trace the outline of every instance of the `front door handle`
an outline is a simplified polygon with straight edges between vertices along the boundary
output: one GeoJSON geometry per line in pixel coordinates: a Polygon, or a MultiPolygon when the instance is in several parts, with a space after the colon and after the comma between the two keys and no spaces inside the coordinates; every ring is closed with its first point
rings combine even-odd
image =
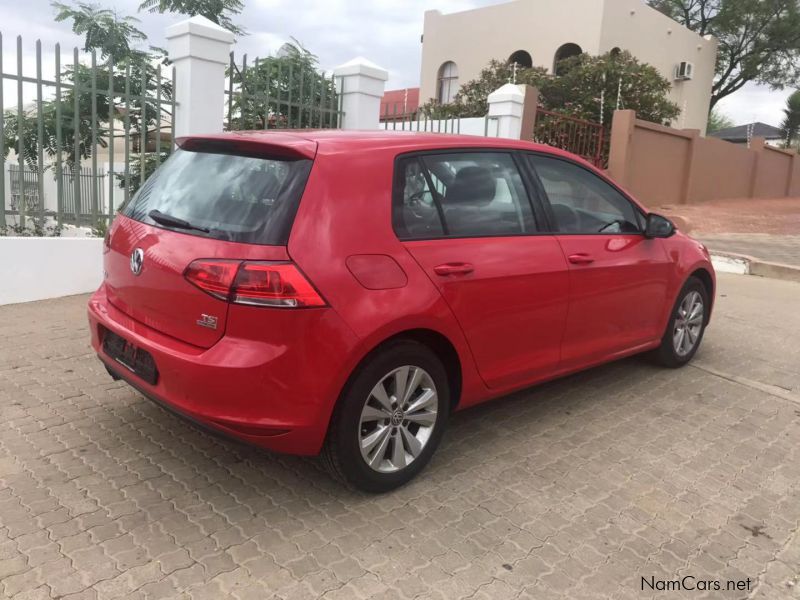
{"type": "Polygon", "coordinates": [[[569,256],[568,259],[571,263],[576,264],[583,265],[590,264],[594,262],[594,258],[587,254],[583,253],[577,253],[569,256]]]}
{"type": "Polygon", "coordinates": [[[473,272],[474,268],[472,264],[468,263],[446,263],[434,267],[434,272],[438,275],[442,276],[459,275],[465,275],[473,272]]]}

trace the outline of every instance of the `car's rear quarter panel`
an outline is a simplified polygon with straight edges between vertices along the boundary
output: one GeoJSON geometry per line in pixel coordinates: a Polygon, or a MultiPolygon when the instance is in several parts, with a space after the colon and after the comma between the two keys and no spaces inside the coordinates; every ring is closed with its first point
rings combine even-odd
{"type": "Polygon", "coordinates": [[[289,240],[289,254],[358,337],[360,346],[352,356],[351,371],[372,350],[382,342],[402,332],[419,329],[431,330],[446,337],[458,353],[462,371],[462,397],[459,406],[466,406],[486,396],[485,387],[477,372],[462,332],[446,303],[428,277],[398,240],[392,228],[391,212],[393,167],[395,158],[403,149],[374,147],[347,151],[322,142],[289,240]],[[391,289],[365,289],[347,268],[348,256],[384,254],[393,258],[409,278],[405,286],[391,289]]]}

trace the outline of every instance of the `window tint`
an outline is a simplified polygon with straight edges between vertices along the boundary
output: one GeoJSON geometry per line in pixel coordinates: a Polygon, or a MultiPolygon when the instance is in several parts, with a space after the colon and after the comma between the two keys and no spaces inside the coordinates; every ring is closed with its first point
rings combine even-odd
{"type": "Polygon", "coordinates": [[[528,197],[519,172],[511,155],[506,153],[477,152],[473,153],[439,154],[408,158],[399,162],[396,182],[394,220],[396,233],[403,239],[415,239],[445,236],[460,237],[514,235],[536,232],[536,227],[528,197]]]}
{"type": "Polygon", "coordinates": [[[589,171],[568,161],[531,154],[530,159],[547,194],[559,231],[566,233],[594,234],[637,233],[642,231],[642,216],[632,203],[606,182],[589,171]]]}
{"type": "Polygon", "coordinates": [[[414,239],[439,237],[444,234],[439,205],[429,186],[427,178],[421,163],[417,157],[403,159],[399,161],[395,175],[395,188],[393,204],[393,221],[396,234],[402,239],[414,239]]]}
{"type": "Polygon", "coordinates": [[[145,183],[120,211],[128,217],[160,227],[149,215],[154,210],[187,222],[208,232],[183,229],[178,231],[228,241],[276,245],[286,244],[311,165],[310,160],[273,159],[178,149],[145,183]]]}

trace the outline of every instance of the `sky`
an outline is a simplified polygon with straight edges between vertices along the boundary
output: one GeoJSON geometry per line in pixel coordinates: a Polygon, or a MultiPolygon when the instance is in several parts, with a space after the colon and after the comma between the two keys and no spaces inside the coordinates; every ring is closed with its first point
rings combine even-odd
{"type": "MultiPolygon", "coordinates": [[[[390,74],[387,89],[419,86],[421,39],[424,11],[436,9],[446,13],[499,3],[504,0],[245,0],[245,11],[235,20],[251,33],[238,41],[235,50],[238,57],[247,52],[249,63],[254,57],[272,54],[285,42],[294,37],[319,56],[321,66],[328,70],[357,56],[363,56],[388,70],[390,74]]],[[[16,72],[16,35],[23,37],[23,70],[26,75],[35,76],[35,40],[42,41],[43,75],[51,77],[54,70],[54,45],[60,42],[63,61],[71,59],[73,47],[81,44],[81,39],[72,34],[69,23],[55,23],[49,0],[0,0],[0,32],[3,36],[3,68],[5,72],[16,72]]],[[[772,91],[765,87],[750,84],[720,103],[721,110],[737,124],[759,121],[779,126],[786,97],[794,90],[772,91]]],[[[121,15],[135,15],[141,20],[139,27],[148,35],[150,44],[165,47],[164,29],[184,16],[137,13],[139,0],[94,0],[102,5],[114,9],[121,15]]],[[[11,81],[4,84],[4,102],[6,106],[16,101],[16,91],[11,81]]],[[[26,100],[35,97],[33,86],[26,86],[24,93],[26,100]]]]}

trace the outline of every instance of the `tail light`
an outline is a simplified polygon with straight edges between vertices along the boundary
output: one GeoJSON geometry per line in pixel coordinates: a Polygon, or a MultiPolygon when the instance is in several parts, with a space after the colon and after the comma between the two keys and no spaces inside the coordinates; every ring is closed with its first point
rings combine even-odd
{"type": "Polygon", "coordinates": [[[188,266],[184,274],[185,278],[191,283],[203,291],[216,298],[227,301],[230,297],[232,285],[241,261],[231,260],[195,260],[188,266]]]}
{"type": "Polygon", "coordinates": [[[184,275],[187,280],[200,289],[216,298],[238,304],[287,308],[321,307],[326,305],[325,301],[308,280],[293,263],[285,262],[222,260],[208,260],[202,259],[191,262],[184,275]]]}

